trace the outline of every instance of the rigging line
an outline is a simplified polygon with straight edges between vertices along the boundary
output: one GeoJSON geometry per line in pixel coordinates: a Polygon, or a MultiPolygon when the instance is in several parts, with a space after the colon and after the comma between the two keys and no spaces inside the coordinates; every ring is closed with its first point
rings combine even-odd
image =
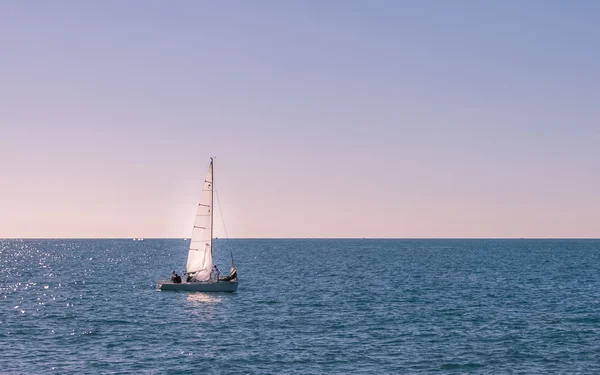
{"type": "Polygon", "coordinates": [[[226,236],[226,242],[227,246],[230,251],[231,256],[232,256],[232,252],[230,244],[228,240],[229,240],[229,238],[227,230],[225,224],[221,206],[219,198],[218,190],[216,189],[214,189],[215,194],[216,192],[218,207],[219,205],[219,210],[222,221],[223,226],[226,236]]]}

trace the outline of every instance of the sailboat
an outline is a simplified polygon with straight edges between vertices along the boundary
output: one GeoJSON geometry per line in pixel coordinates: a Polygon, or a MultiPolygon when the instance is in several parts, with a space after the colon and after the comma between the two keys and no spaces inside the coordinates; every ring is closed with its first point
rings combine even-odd
{"type": "Polygon", "coordinates": [[[235,292],[238,287],[238,280],[233,255],[231,256],[232,262],[229,275],[222,277],[216,277],[213,268],[213,199],[214,187],[213,158],[210,158],[210,164],[203,185],[200,201],[198,205],[188,252],[185,276],[184,280],[157,280],[157,289],[164,291],[187,291],[210,292],[235,292]]]}

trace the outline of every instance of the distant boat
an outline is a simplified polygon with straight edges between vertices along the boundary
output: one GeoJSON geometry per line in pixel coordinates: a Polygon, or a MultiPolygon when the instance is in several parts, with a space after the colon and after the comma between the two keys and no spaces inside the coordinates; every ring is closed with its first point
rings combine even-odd
{"type": "Polygon", "coordinates": [[[208,170],[203,184],[203,188],[198,206],[189,247],[186,267],[185,278],[176,283],[172,280],[161,280],[157,281],[157,288],[163,291],[189,291],[212,292],[236,292],[238,285],[237,271],[234,264],[233,255],[229,276],[221,277],[217,279],[213,273],[213,253],[212,249],[213,235],[213,197],[214,189],[213,158],[211,158],[208,170]]]}

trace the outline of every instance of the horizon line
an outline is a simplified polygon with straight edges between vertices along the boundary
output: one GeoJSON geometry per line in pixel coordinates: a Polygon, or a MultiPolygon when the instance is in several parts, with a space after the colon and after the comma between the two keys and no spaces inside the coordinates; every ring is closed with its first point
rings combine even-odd
{"type": "MultiPolygon", "coordinates": [[[[215,237],[214,240],[308,240],[600,240],[600,237],[238,237],[224,238],[215,237]]],[[[135,240],[141,239],[144,240],[187,240],[191,237],[5,237],[0,240],[135,240]]]]}

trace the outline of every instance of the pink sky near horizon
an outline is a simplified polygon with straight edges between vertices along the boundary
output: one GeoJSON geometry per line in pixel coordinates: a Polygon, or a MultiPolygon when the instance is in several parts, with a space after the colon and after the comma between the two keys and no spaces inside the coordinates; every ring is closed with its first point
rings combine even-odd
{"type": "MultiPolygon", "coordinates": [[[[600,106],[599,50],[593,47],[600,36],[597,17],[600,5],[545,2],[506,2],[441,4],[434,2],[330,2],[321,4],[296,2],[181,2],[170,6],[156,2],[62,2],[54,4],[8,1],[0,4],[0,56],[0,238],[74,238],[189,237],[209,156],[215,156],[215,180],[230,238],[366,237],[405,238],[600,238],[600,106]]],[[[225,238],[219,214],[214,235],[225,238]]]]}

